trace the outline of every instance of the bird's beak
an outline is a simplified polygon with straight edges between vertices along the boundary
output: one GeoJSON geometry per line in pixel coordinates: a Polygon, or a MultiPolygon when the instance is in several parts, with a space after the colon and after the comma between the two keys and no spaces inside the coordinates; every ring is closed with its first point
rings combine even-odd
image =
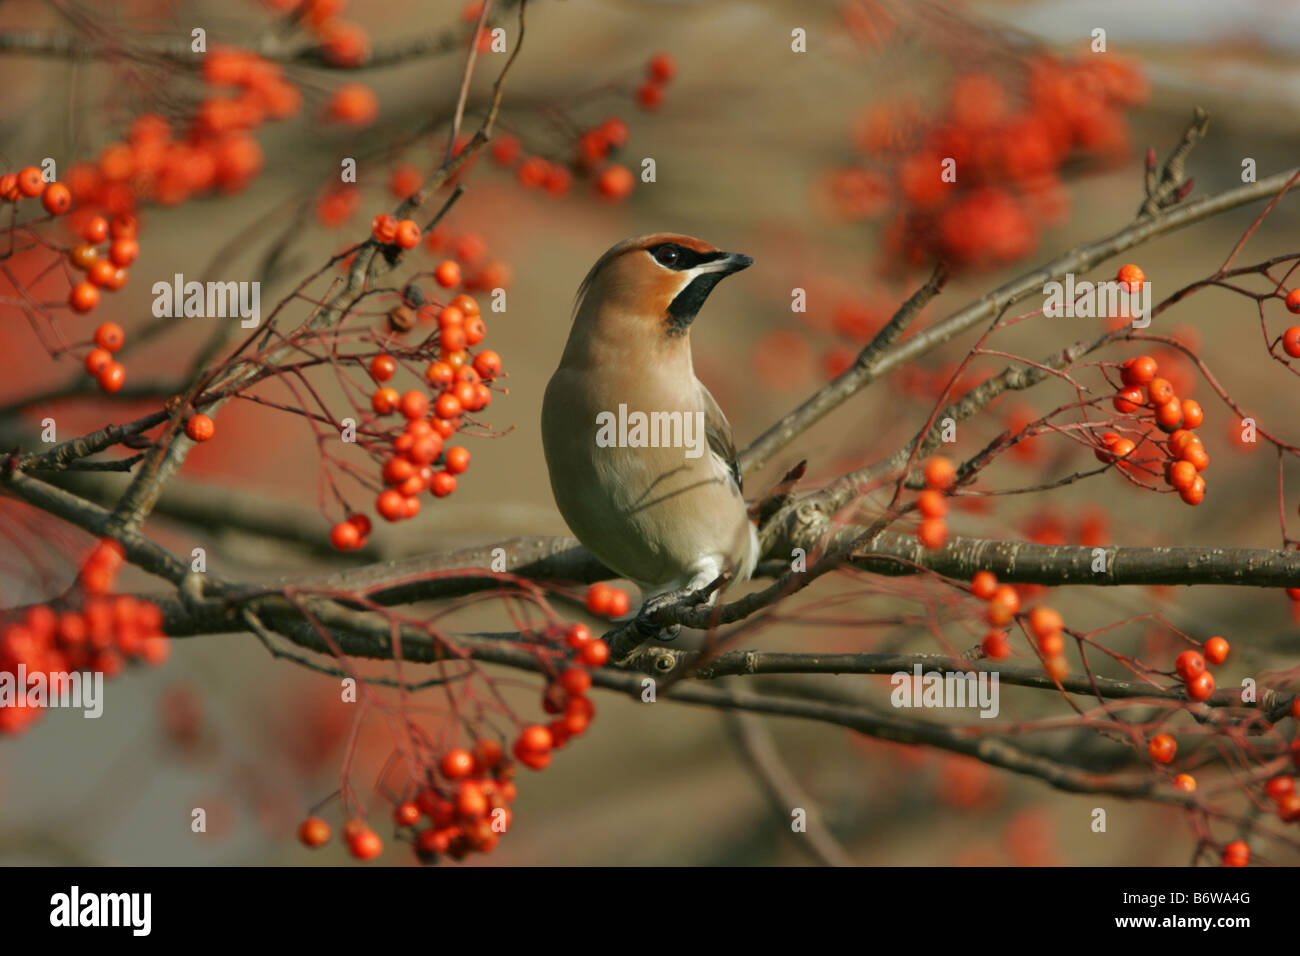
{"type": "Polygon", "coordinates": [[[720,273],[724,276],[740,271],[751,265],[754,261],[751,257],[737,253],[724,253],[700,267],[698,271],[702,273],[720,273]]]}

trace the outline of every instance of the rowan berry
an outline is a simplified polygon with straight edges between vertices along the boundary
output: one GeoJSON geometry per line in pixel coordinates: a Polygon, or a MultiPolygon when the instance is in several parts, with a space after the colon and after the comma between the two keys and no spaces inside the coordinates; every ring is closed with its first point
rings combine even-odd
{"type": "Polygon", "coordinates": [[[991,659],[998,660],[1006,657],[1011,653],[1006,632],[999,630],[991,630],[985,634],[981,645],[985,656],[991,659]]]}
{"type": "Polygon", "coordinates": [[[43,174],[40,168],[35,166],[28,166],[20,170],[17,174],[16,186],[23,197],[31,198],[40,195],[45,186],[43,174]]]}
{"type": "Polygon", "coordinates": [[[1282,337],[1282,345],[1285,352],[1290,356],[1294,358],[1300,358],[1300,326],[1292,326],[1285,330],[1282,337]]]}
{"type": "Polygon", "coordinates": [[[943,547],[947,540],[948,530],[946,523],[943,518],[927,518],[921,522],[918,532],[918,537],[923,546],[929,550],[935,550],[943,547]]]}
{"type": "Polygon", "coordinates": [[[627,197],[633,190],[635,183],[635,178],[632,173],[627,167],[617,164],[610,164],[603,169],[597,179],[597,190],[603,198],[613,201],[618,201],[627,197]]]}
{"type": "Polygon", "coordinates": [[[1188,399],[1184,399],[1181,403],[1182,416],[1183,420],[1183,427],[1187,429],[1194,429],[1200,426],[1204,420],[1204,413],[1199,403],[1194,400],[1188,399]]]}
{"type": "Polygon", "coordinates": [[[502,360],[497,352],[490,350],[485,350],[478,353],[474,358],[473,367],[483,380],[491,381],[501,374],[502,366],[502,360]]]}
{"type": "Polygon", "coordinates": [[[195,442],[207,441],[213,437],[215,430],[214,420],[206,414],[198,413],[189,418],[185,426],[186,435],[195,442]]]}
{"type": "Polygon", "coordinates": [[[89,270],[99,258],[98,250],[92,245],[83,244],[72,247],[69,251],[69,259],[73,266],[84,271],[89,270]]]}
{"type": "Polygon", "coordinates": [[[369,365],[369,373],[376,382],[387,382],[395,375],[397,368],[396,360],[389,354],[381,354],[374,357],[369,365]]]}
{"type": "Polygon", "coordinates": [[[1188,793],[1194,792],[1197,786],[1195,778],[1191,774],[1181,773],[1173,777],[1173,786],[1179,790],[1188,793]]]}
{"type": "Polygon", "coordinates": [[[403,827],[411,827],[417,825],[421,817],[421,812],[418,806],[412,801],[405,801],[394,807],[394,821],[396,825],[403,827]]]}
{"type": "Polygon", "coordinates": [[[453,288],[461,283],[461,272],[460,265],[453,260],[444,260],[434,268],[434,278],[437,283],[444,288],[453,288]]]}
{"type": "Polygon", "coordinates": [[[1158,406],[1175,399],[1175,395],[1172,384],[1165,379],[1156,377],[1147,384],[1147,394],[1152,403],[1158,406]]]}
{"type": "Polygon", "coordinates": [[[470,453],[462,447],[457,446],[447,450],[445,467],[448,472],[453,475],[460,474],[467,470],[470,460],[470,453]]]}
{"type": "Polygon", "coordinates": [[[1212,696],[1215,688],[1215,681],[1212,673],[1207,670],[1194,676],[1186,685],[1186,693],[1189,699],[1196,701],[1203,701],[1212,696]]]}
{"type": "Polygon", "coordinates": [[[1145,277],[1143,270],[1135,264],[1124,264],[1117,273],[1117,281],[1128,291],[1134,292],[1139,290],[1143,284],[1145,277]]]}
{"type": "Polygon", "coordinates": [[[365,861],[374,859],[381,855],[383,850],[383,843],[381,839],[372,829],[364,826],[355,830],[347,838],[349,851],[353,857],[365,861]]]}
{"type": "Polygon", "coordinates": [[[1300,313],[1300,287],[1290,291],[1285,298],[1285,304],[1287,309],[1293,313],[1300,313]]]}
{"type": "Polygon", "coordinates": [[[75,311],[85,313],[93,310],[98,304],[100,295],[97,286],[88,281],[84,281],[74,285],[70,291],[69,303],[75,311]]]}
{"type": "Polygon", "coordinates": [[[362,535],[357,525],[350,521],[346,520],[336,524],[331,528],[330,537],[332,546],[339,551],[349,551],[360,547],[362,540],[362,535]]]}
{"type": "Polygon", "coordinates": [[[380,515],[388,521],[393,522],[403,519],[406,515],[406,499],[397,489],[389,488],[380,493],[376,502],[376,509],[380,515]]]}
{"type": "Polygon", "coordinates": [[[458,780],[468,776],[474,771],[474,759],[472,754],[464,748],[454,748],[445,754],[440,762],[439,768],[443,776],[450,780],[458,780]]]}
{"type": "Polygon", "coordinates": [[[1124,385],[1129,387],[1145,385],[1156,376],[1158,369],[1155,359],[1145,354],[1126,361],[1122,366],[1121,377],[1124,385]]]}
{"type": "Polygon", "coordinates": [[[84,361],[85,370],[92,375],[98,375],[102,370],[106,366],[113,361],[111,353],[104,349],[97,348],[88,353],[84,361]]]}
{"type": "Polygon", "coordinates": [[[57,182],[52,182],[46,186],[41,196],[42,207],[53,216],[61,215],[69,210],[72,203],[71,191],[64,184],[57,182]]]}
{"type": "Polygon", "coordinates": [[[1215,636],[1207,640],[1204,646],[1204,655],[1209,662],[1215,665],[1221,665],[1226,659],[1230,650],[1229,642],[1220,636],[1215,636]]]}
{"type": "Polygon", "coordinates": [[[138,257],[139,247],[137,240],[133,238],[121,238],[112,240],[108,252],[108,257],[114,265],[122,267],[129,267],[138,257]]]}
{"type": "Polygon", "coordinates": [[[971,591],[974,596],[982,600],[988,600],[993,597],[998,587],[996,576],[992,572],[985,570],[980,570],[972,577],[971,586],[971,591]]]}
{"type": "Polygon", "coordinates": [[[120,362],[111,361],[99,371],[96,377],[101,390],[107,393],[115,393],[121,390],[125,382],[125,368],[120,362]]]}
{"type": "Polygon", "coordinates": [[[109,223],[103,216],[92,216],[84,221],[81,228],[81,235],[88,243],[97,244],[107,240],[109,233],[109,223]]]}
{"type": "Polygon", "coordinates": [[[924,463],[923,472],[926,485],[932,489],[946,490],[952,486],[956,478],[956,470],[952,463],[944,456],[933,456],[924,463]]]}
{"type": "Polygon", "coordinates": [[[917,501],[918,510],[925,518],[942,518],[947,514],[948,508],[946,497],[940,492],[934,489],[926,489],[919,494],[917,501]]]}
{"type": "Polygon", "coordinates": [[[457,480],[455,476],[446,471],[438,471],[434,476],[431,485],[431,491],[435,496],[440,498],[448,496],[454,492],[457,486],[457,480]]]}
{"type": "Polygon", "coordinates": [[[328,823],[319,817],[312,816],[304,820],[300,825],[297,832],[297,837],[303,845],[313,848],[321,846],[329,841],[331,834],[331,829],[328,823]]]}
{"type": "Polygon", "coordinates": [[[1179,654],[1175,661],[1175,669],[1180,678],[1187,683],[1206,670],[1206,661],[1202,654],[1194,650],[1186,650],[1179,654]]]}
{"type": "Polygon", "coordinates": [[[1176,741],[1170,734],[1162,733],[1151,738],[1148,748],[1151,757],[1160,763],[1169,763],[1174,759],[1177,749],[1176,741]]]}
{"type": "Polygon", "coordinates": [[[1222,857],[1223,866],[1234,867],[1244,867],[1249,863],[1250,855],[1249,847],[1243,840],[1235,840],[1225,846],[1222,857]]]}
{"type": "Polygon", "coordinates": [[[585,624],[579,623],[573,623],[566,631],[566,642],[571,649],[579,650],[593,640],[592,635],[589,629],[585,624]]]}
{"type": "Polygon", "coordinates": [[[422,233],[418,224],[411,219],[405,219],[398,222],[395,233],[395,241],[401,248],[408,249],[414,248],[420,244],[422,233]]]}
{"type": "Polygon", "coordinates": [[[384,387],[375,391],[372,396],[372,408],[377,414],[384,415],[390,414],[397,409],[401,396],[396,390],[390,387],[384,387]]]}
{"type": "Polygon", "coordinates": [[[120,325],[112,322],[104,322],[96,328],[93,338],[96,346],[109,352],[116,352],[124,345],[124,332],[120,325]]]}

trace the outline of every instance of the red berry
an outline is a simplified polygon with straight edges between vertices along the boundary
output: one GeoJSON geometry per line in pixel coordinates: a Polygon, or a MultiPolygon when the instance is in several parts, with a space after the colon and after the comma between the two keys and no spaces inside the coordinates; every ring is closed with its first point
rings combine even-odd
{"type": "Polygon", "coordinates": [[[45,186],[43,175],[41,169],[35,166],[28,166],[20,170],[17,174],[16,187],[23,196],[30,198],[39,195],[45,186]]]}
{"type": "Polygon", "coordinates": [[[453,260],[445,260],[437,265],[434,271],[434,278],[437,283],[444,288],[453,288],[461,283],[461,272],[460,265],[453,260]]]}
{"type": "Polygon", "coordinates": [[[351,833],[347,839],[349,851],[355,858],[365,861],[377,858],[383,852],[383,843],[380,837],[368,827],[363,825],[351,833]]]}
{"type": "Polygon", "coordinates": [[[106,322],[98,326],[94,334],[94,342],[98,348],[111,352],[117,352],[124,343],[124,332],[119,324],[111,322],[106,322]]]}
{"type": "Polygon", "coordinates": [[[185,426],[185,432],[190,439],[196,442],[207,441],[213,437],[215,430],[214,421],[205,414],[199,413],[190,417],[185,426]]]}
{"type": "Polygon", "coordinates": [[[924,463],[924,476],[927,487],[942,490],[946,490],[952,486],[956,478],[956,470],[951,461],[942,456],[933,456],[924,463]]]}
{"type": "Polygon", "coordinates": [[[396,410],[401,398],[400,394],[394,389],[390,387],[385,387],[377,390],[372,396],[372,408],[377,414],[384,415],[390,414],[396,410]]]}
{"type": "Polygon", "coordinates": [[[469,775],[474,769],[474,757],[469,751],[463,748],[454,748],[446,753],[440,762],[440,770],[444,777],[450,780],[458,780],[469,775]]]}
{"type": "Polygon", "coordinates": [[[467,470],[470,460],[470,453],[462,447],[457,446],[447,450],[446,455],[446,471],[453,475],[462,473],[467,470]]]}
{"type": "Polygon", "coordinates": [[[115,393],[121,390],[125,382],[125,368],[120,362],[112,361],[101,369],[96,377],[101,390],[107,393],[115,393]]]}
{"type": "Polygon", "coordinates": [[[376,509],[380,516],[391,522],[399,521],[406,516],[406,499],[399,491],[393,488],[388,488],[380,494],[376,502],[376,509]]]}
{"type": "Polygon", "coordinates": [[[370,375],[376,382],[387,382],[396,374],[397,364],[394,358],[387,354],[379,354],[371,362],[369,368],[370,375]]]}
{"type": "Polygon", "coordinates": [[[600,668],[609,660],[609,646],[602,640],[592,640],[581,648],[578,657],[579,662],[591,668],[600,668]]]}
{"type": "Polygon", "coordinates": [[[979,599],[986,600],[991,599],[998,587],[995,575],[987,570],[980,570],[973,576],[971,584],[972,594],[979,599]]]}
{"type": "Polygon", "coordinates": [[[1177,749],[1177,744],[1172,736],[1164,732],[1155,736],[1150,740],[1148,749],[1152,758],[1162,763],[1169,763],[1174,759],[1177,749]]]}
{"type": "Polygon", "coordinates": [[[71,192],[64,184],[57,182],[51,182],[45,188],[41,197],[42,204],[46,211],[52,215],[62,215],[71,207],[72,199],[71,192]]]}
{"type": "Polygon", "coordinates": [[[108,256],[112,263],[120,267],[129,267],[138,257],[139,248],[137,240],[133,238],[120,238],[113,240],[109,249],[108,256]]]}
{"type": "Polygon", "coordinates": [[[95,348],[86,357],[84,361],[84,366],[87,372],[94,376],[98,376],[104,368],[113,361],[111,353],[104,349],[100,348],[95,348]]]}
{"type": "Polygon", "coordinates": [[[1158,367],[1155,359],[1145,354],[1129,360],[1122,365],[1121,376],[1124,386],[1142,386],[1151,381],[1157,373],[1158,367]]]}
{"type": "Polygon", "coordinates": [[[88,243],[99,244],[109,237],[109,222],[102,216],[93,216],[86,220],[82,226],[81,235],[88,243]]]}
{"type": "Polygon", "coordinates": [[[1290,290],[1285,299],[1285,304],[1287,309],[1293,313],[1300,313],[1300,288],[1290,290]]]}
{"type": "Polygon", "coordinates": [[[1191,679],[1186,686],[1186,692],[1189,699],[1196,701],[1205,701],[1213,694],[1215,687],[1215,682],[1212,674],[1208,670],[1202,672],[1191,679]]]}
{"type": "Polygon", "coordinates": [[[1250,851],[1248,846],[1243,840],[1236,840],[1228,844],[1223,850],[1222,862],[1224,866],[1235,867],[1243,867],[1248,864],[1250,857],[1250,851]]]}
{"type": "Polygon", "coordinates": [[[297,832],[297,837],[303,845],[314,848],[325,844],[330,839],[331,829],[328,823],[319,817],[312,816],[304,820],[300,825],[297,832]]]}
{"type": "Polygon", "coordinates": [[[475,355],[473,366],[475,370],[482,379],[489,381],[494,379],[500,374],[502,367],[502,360],[497,352],[490,350],[485,350],[475,355]]]}
{"type": "Polygon", "coordinates": [[[1139,291],[1145,279],[1143,271],[1140,267],[1134,264],[1126,264],[1119,269],[1117,276],[1118,282],[1128,291],[1139,291]]]}
{"type": "Polygon", "coordinates": [[[1285,352],[1292,357],[1300,357],[1300,326],[1292,326],[1285,331],[1282,337],[1282,345],[1285,352]]]}
{"type": "Polygon", "coordinates": [[[455,491],[457,484],[457,480],[455,476],[446,471],[438,471],[434,476],[431,486],[431,491],[435,496],[440,498],[445,497],[451,494],[455,491]]]}
{"type": "Polygon", "coordinates": [[[1178,655],[1175,662],[1175,668],[1178,674],[1185,682],[1189,682],[1206,670],[1206,663],[1202,654],[1194,650],[1186,650],[1178,655]]]}
{"type": "Polygon", "coordinates": [[[568,628],[566,632],[566,642],[571,649],[579,650],[593,640],[592,635],[588,627],[581,623],[575,623],[568,628]]]}
{"type": "Polygon", "coordinates": [[[349,551],[357,548],[361,545],[362,536],[357,525],[350,521],[346,520],[334,525],[331,529],[330,538],[332,546],[339,551],[349,551]]]}
{"type": "Polygon", "coordinates": [[[429,407],[428,397],[424,392],[413,389],[402,394],[398,407],[401,415],[409,420],[420,419],[427,415],[429,407]]]}
{"type": "Polygon", "coordinates": [[[1222,664],[1226,659],[1230,650],[1229,642],[1219,636],[1213,636],[1204,644],[1204,655],[1209,662],[1216,665],[1222,664]]]}
{"type": "Polygon", "coordinates": [[[69,303],[75,311],[84,313],[92,310],[98,305],[100,294],[97,287],[89,281],[84,281],[74,285],[70,291],[69,303]]]}
{"type": "Polygon", "coordinates": [[[676,74],[677,68],[675,60],[671,55],[662,52],[652,56],[647,65],[647,75],[650,80],[660,83],[665,83],[672,80],[676,74]]]}

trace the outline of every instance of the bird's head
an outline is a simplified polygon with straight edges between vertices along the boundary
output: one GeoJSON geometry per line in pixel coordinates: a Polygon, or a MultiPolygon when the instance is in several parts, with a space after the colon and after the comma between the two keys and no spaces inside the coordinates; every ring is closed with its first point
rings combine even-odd
{"type": "Polygon", "coordinates": [[[749,266],[754,261],[748,256],[723,251],[698,239],[674,233],[656,233],[627,240],[612,247],[596,262],[579,289],[575,311],[578,318],[623,326],[623,333],[683,338],[712,289],[720,280],[749,266]]]}

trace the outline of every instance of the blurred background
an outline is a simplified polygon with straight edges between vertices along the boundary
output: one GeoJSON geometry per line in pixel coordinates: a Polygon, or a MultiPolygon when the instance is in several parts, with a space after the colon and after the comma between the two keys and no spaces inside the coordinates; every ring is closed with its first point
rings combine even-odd
{"type": "MultiPolygon", "coordinates": [[[[554,164],[569,164],[580,132],[619,116],[629,137],[614,159],[637,172],[653,158],[657,179],[610,203],[581,167],[563,196],[522,186],[516,170],[480,155],[445,226],[449,239],[477,235],[508,278],[506,312],[488,315],[488,345],[503,355],[508,389],[484,416],[502,436],[469,441],[474,463],[454,496],[372,536],[372,556],[402,556],[529,535],[568,534],[551,500],[538,429],[541,393],[564,345],[573,294],[590,265],[611,244],[647,231],[678,231],[756,258],[756,266],[715,290],[692,331],[697,372],[726,411],[742,446],[838,370],[925,276],[936,251],[959,260],[958,273],[920,320],[933,323],[1033,265],[1130,223],[1141,201],[1145,148],[1165,158],[1198,105],[1210,112],[1209,135],[1188,161],[1197,196],[1238,186],[1248,157],[1262,178],[1295,165],[1300,151],[1300,4],[1157,2],[828,3],[551,1],[530,3],[523,49],[508,81],[498,129],[554,164]],[[949,219],[903,171],[943,127],[976,124],[960,143],[986,180],[973,203],[949,219]],[[1091,97],[1047,162],[1016,174],[1037,130],[1008,123],[1048,114],[1058,72],[1091,97]],[[643,109],[646,61],[664,52],[677,64],[656,109],[643,109]],[[791,313],[794,288],[807,290],[807,313],[791,313]],[[1093,29],[1105,29],[1106,53],[1089,51],[1093,29]],[[807,53],[791,52],[794,29],[806,30],[807,53]]],[[[178,640],[167,666],[110,681],[102,719],[52,711],[22,735],[0,739],[0,860],[7,864],[347,864],[340,844],[307,852],[292,837],[306,811],[336,788],[354,710],[338,702],[337,681],[272,658],[249,634],[178,640]],[[190,833],[191,808],[208,810],[208,833],[190,833]]],[[[96,314],[134,331],[149,324],[153,280],[202,273],[220,252],[222,278],[254,279],[276,237],[293,233],[262,296],[264,311],[330,256],[367,235],[371,216],[396,205],[387,188],[396,167],[437,167],[464,64],[461,49],[350,75],[293,63],[284,72],[304,93],[301,114],[257,131],[265,167],[238,195],[198,197],[176,208],[148,207],[132,283],[96,314]],[[379,95],[379,120],[362,130],[321,121],[332,89],[356,79],[379,95]],[[362,200],[354,216],[326,226],[319,208],[346,156],[358,157],[362,200]]],[[[598,720],[542,774],[523,772],[512,830],[492,855],[467,865],[804,864],[816,862],[753,770],[733,725],[707,709],[597,695],[598,720]]],[[[1196,842],[1180,812],[1106,798],[1069,795],[959,757],[881,742],[806,721],[765,720],[774,752],[849,860],[880,865],[1184,864],[1196,842]],[[1089,829],[1096,806],[1108,810],[1108,832],[1089,829]]],[[[1198,509],[1133,487],[1112,474],[951,519],[954,533],[1050,541],[1278,547],[1276,457],[1236,441],[1237,418],[1167,349],[1161,367],[1205,407],[1211,490],[1198,509]]],[[[180,115],[201,92],[189,67],[121,56],[80,60],[0,53],[0,163],[6,171],[53,156],[62,164],[93,159],[143,110],[180,115]]],[[[321,461],[302,421],[248,402],[223,409],[216,438],[191,453],[177,486],[202,497],[204,488],[235,489],[303,521],[304,537],[323,542],[329,523],[314,510],[321,461]]],[[[1091,628],[1157,611],[1190,633],[1228,635],[1236,650],[1220,681],[1289,667],[1295,624],[1285,597],[1230,588],[1062,590],[1052,600],[1073,626],[1091,628]]],[[[890,453],[915,432],[973,340],[970,335],[870,389],[813,429],[746,485],[756,493],[806,457],[812,486],[890,453]]],[[[201,24],[214,44],[296,36],[282,11],[251,2],[193,3],[43,4],[0,2],[0,34],[79,35],[82,43],[172,41],[201,24]]],[[[979,640],[965,625],[934,634],[866,623],[919,605],[917,584],[828,578],[747,646],[786,650],[963,650],[979,640]],[[818,601],[843,600],[814,623],[818,601]]],[[[1214,289],[1182,302],[1154,328],[1198,349],[1221,384],[1266,427],[1294,442],[1293,378],[1268,355],[1253,301],[1214,289]]],[[[196,528],[159,513],[145,530],[177,554],[201,544],[224,575],[260,581],[358,561],[224,527],[196,528]]],[[[1214,271],[1261,208],[1257,203],[1132,251],[1160,297],[1214,271]]],[[[76,363],[47,357],[19,310],[4,308],[0,407],[75,379],[76,363]]],[[[374,49],[463,25],[462,3],[384,1],[340,11],[367,31],[374,49]]],[[[68,436],[158,408],[91,395],[33,406],[0,422],[8,447],[28,440],[45,414],[68,436]]],[[[986,488],[1027,485],[1089,466],[1088,451],[1049,435],[989,468],[986,488]]],[[[1072,389],[1057,383],[1001,400],[962,433],[959,449],[971,454],[1002,430],[1073,400],[1072,389]]],[[[168,381],[209,334],[181,322],[131,355],[131,382],[168,381]]],[[[1038,320],[1000,334],[996,348],[1033,359],[1099,331],[1097,320],[1038,320]]],[[[370,789],[391,749],[391,729],[373,718],[362,729],[353,779],[386,838],[388,805],[370,789]]],[[[72,581],[73,564],[36,576],[11,554],[0,589],[7,606],[48,598],[72,581]]],[[[1268,218],[1240,255],[1242,264],[1297,250],[1300,228],[1291,197],[1268,218]]],[[[90,543],[10,504],[2,519],[68,557],[90,543]]],[[[1168,631],[1138,620],[1115,632],[1112,647],[1164,659],[1173,647],[1168,631]]],[[[1063,714],[1059,697],[1004,687],[1001,721],[1063,714]]],[[[502,57],[483,54],[465,124],[475,129],[502,57]]],[[[887,678],[809,679],[883,706],[887,678]]],[[[467,629],[500,625],[503,615],[483,608],[459,618],[467,629]]],[[[508,690],[522,713],[537,709],[534,680],[508,690]]],[[[1118,363],[1144,350],[1124,343],[1092,357],[1118,363]]],[[[1264,309],[1272,337],[1288,325],[1279,301],[1264,309]]],[[[150,591],[157,583],[135,572],[122,587],[150,591]]],[[[1287,511],[1299,496],[1291,473],[1283,477],[1287,511]]],[[[998,371],[1006,360],[981,359],[974,370],[998,371]]],[[[513,49],[513,8],[501,16],[513,49]]],[[[1110,278],[1119,260],[1085,278],[1110,278]]],[[[394,846],[384,862],[411,861],[394,846]]]]}

